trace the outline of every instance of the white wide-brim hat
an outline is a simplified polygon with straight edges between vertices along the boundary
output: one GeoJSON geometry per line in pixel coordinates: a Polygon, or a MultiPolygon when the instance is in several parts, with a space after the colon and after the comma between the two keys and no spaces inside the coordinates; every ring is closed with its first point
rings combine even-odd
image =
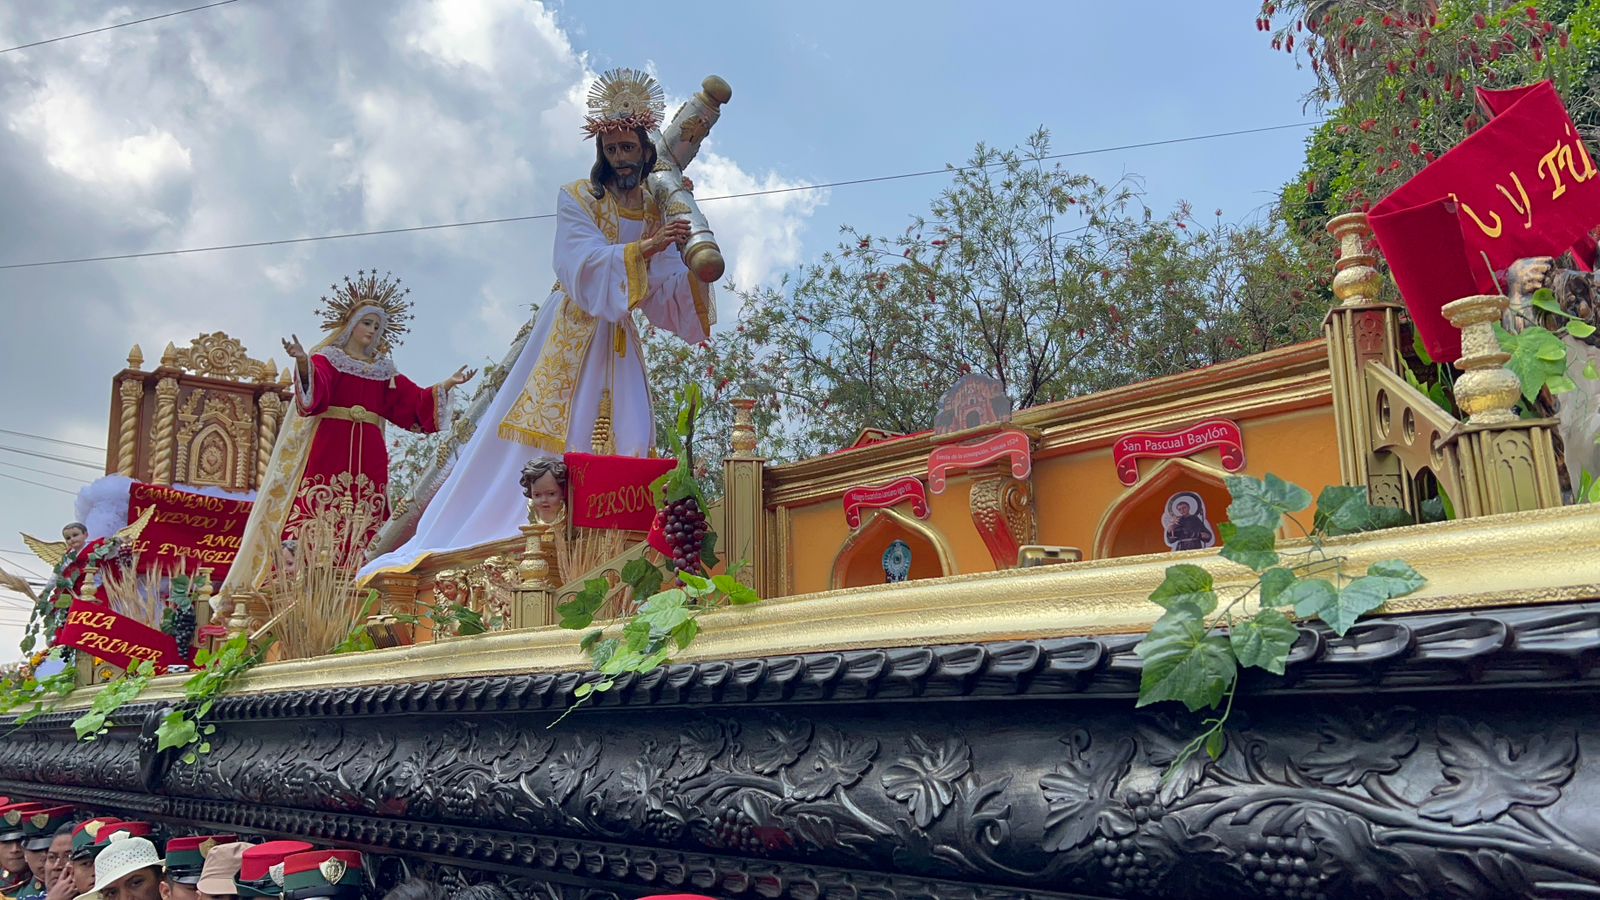
{"type": "Polygon", "coordinates": [[[100,892],[122,878],[146,868],[165,866],[164,862],[152,842],[142,837],[129,837],[124,833],[113,833],[106,846],[95,859],[95,883],[91,891],[77,896],[74,900],[99,900],[100,892]]]}

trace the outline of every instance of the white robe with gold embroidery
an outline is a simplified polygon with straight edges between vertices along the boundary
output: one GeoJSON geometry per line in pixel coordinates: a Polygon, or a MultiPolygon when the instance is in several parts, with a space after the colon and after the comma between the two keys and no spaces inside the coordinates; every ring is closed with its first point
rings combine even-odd
{"type": "Polygon", "coordinates": [[[652,403],[632,312],[636,307],[656,326],[670,330],[692,344],[707,339],[715,313],[711,290],[688,271],[672,247],[645,261],[637,248],[654,207],[641,216],[618,208],[611,192],[597,202],[583,179],[562,189],[558,201],[554,259],[558,285],[538,311],[534,328],[510,372],[444,482],[419,519],[415,534],[402,546],[369,562],[361,574],[407,571],[428,555],[471,547],[516,536],[528,513],[519,485],[520,470],[533,456],[592,451],[590,443],[602,393],[610,385],[616,454],[645,457],[654,445],[652,403]]]}

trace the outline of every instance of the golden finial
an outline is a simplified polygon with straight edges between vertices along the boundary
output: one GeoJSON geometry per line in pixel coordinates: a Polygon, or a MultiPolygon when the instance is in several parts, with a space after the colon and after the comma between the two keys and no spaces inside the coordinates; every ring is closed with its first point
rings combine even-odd
{"type": "Polygon", "coordinates": [[[1340,256],[1334,265],[1335,273],[1331,290],[1344,306],[1355,306],[1375,303],[1382,281],[1382,275],[1375,267],[1376,257],[1367,251],[1366,243],[1372,233],[1367,216],[1364,212],[1351,212],[1332,218],[1327,225],[1327,231],[1340,240],[1340,256]]]}
{"type": "Polygon", "coordinates": [[[160,365],[167,368],[176,367],[178,360],[176,347],[172,342],[168,342],[162,354],[160,365]]]}
{"type": "Polygon", "coordinates": [[[142,350],[138,344],[134,344],[131,349],[128,355],[127,360],[128,368],[139,371],[144,361],[142,350]]]}
{"type": "Polygon", "coordinates": [[[752,456],[757,450],[757,435],[752,412],[757,402],[750,398],[736,398],[728,401],[734,408],[734,420],[731,431],[731,449],[736,456],[752,456]]]}
{"type": "Polygon", "coordinates": [[[1501,348],[1492,325],[1500,322],[1509,302],[1507,297],[1496,295],[1473,295],[1445,304],[1442,311],[1451,324],[1461,331],[1461,356],[1455,364],[1464,374],[1455,382],[1454,395],[1458,407],[1468,414],[1467,425],[1501,425],[1517,421],[1518,417],[1512,407],[1521,395],[1520,379],[1503,365],[1511,358],[1501,348]]]}

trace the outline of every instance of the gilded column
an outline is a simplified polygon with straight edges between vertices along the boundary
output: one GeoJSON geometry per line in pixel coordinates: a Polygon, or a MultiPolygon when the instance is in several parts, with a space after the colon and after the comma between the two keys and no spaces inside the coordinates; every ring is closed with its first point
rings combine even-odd
{"type": "Polygon", "coordinates": [[[138,429],[140,408],[144,394],[143,378],[135,375],[124,378],[119,385],[120,405],[120,416],[117,449],[117,472],[123,476],[135,477],[139,434],[138,429]]]}
{"type": "Polygon", "coordinates": [[[167,486],[172,483],[173,463],[176,419],[176,402],[179,390],[177,380],[169,374],[161,377],[156,386],[157,399],[152,444],[151,483],[167,486]]]}
{"type": "Polygon", "coordinates": [[[1504,366],[1511,356],[1502,350],[1494,329],[1510,302],[1502,295],[1473,295],[1443,306],[1444,316],[1461,331],[1462,356],[1455,364],[1463,373],[1455,384],[1455,402],[1468,419],[1442,442],[1457,459],[1465,496],[1456,501],[1459,516],[1476,516],[1561,506],[1562,498],[1552,435],[1554,419],[1522,419],[1513,408],[1521,395],[1520,379],[1504,366]]]}
{"type": "Polygon", "coordinates": [[[265,479],[274,447],[283,407],[283,400],[273,389],[268,389],[260,395],[258,402],[258,423],[255,482],[251,487],[258,487],[265,479]]]}
{"type": "Polygon", "coordinates": [[[1397,461],[1387,456],[1380,460],[1373,459],[1372,412],[1368,407],[1365,370],[1370,363],[1401,373],[1399,306],[1377,300],[1383,277],[1376,267],[1376,257],[1366,249],[1371,232],[1365,213],[1355,212],[1338,216],[1328,222],[1327,230],[1340,240],[1341,250],[1331,288],[1339,304],[1326,315],[1323,328],[1327,342],[1342,475],[1346,484],[1370,486],[1375,503],[1382,497],[1400,496],[1398,481],[1402,478],[1397,461]]]}
{"type": "Polygon", "coordinates": [[[744,563],[737,576],[740,581],[758,592],[770,596],[773,587],[768,584],[768,564],[765,529],[764,468],[766,460],[756,454],[758,440],[753,415],[756,400],[748,398],[730,400],[734,410],[734,420],[731,431],[731,453],[724,461],[724,495],[721,543],[729,567],[737,563],[744,563]]]}

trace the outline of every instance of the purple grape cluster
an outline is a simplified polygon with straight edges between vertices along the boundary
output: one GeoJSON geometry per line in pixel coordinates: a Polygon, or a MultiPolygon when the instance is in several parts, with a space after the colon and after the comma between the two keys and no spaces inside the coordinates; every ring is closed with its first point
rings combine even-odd
{"type": "Polygon", "coordinates": [[[698,574],[702,571],[701,553],[707,532],[706,518],[695,497],[687,497],[667,505],[664,528],[667,540],[672,550],[672,563],[675,571],[698,574]]]}

